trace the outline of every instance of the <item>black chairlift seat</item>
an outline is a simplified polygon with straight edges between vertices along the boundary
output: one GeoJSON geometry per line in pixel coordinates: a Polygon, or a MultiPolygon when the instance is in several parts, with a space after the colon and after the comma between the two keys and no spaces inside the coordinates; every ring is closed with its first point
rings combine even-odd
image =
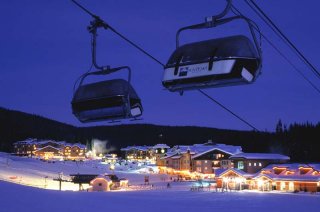
{"type": "Polygon", "coordinates": [[[135,118],[142,115],[143,108],[140,99],[135,91],[128,81],[121,79],[116,79],[114,80],[110,80],[94,83],[82,85],[78,88],[74,95],[72,102],[72,107],[73,113],[82,123],[88,122],[108,120],[115,120],[120,119],[135,118]]]}
{"type": "Polygon", "coordinates": [[[250,39],[241,35],[216,39],[215,39],[192,43],[181,46],[174,51],[165,67],[164,77],[162,83],[169,91],[180,91],[204,88],[246,84],[253,82],[259,73],[261,61],[255,48],[250,39]]]}

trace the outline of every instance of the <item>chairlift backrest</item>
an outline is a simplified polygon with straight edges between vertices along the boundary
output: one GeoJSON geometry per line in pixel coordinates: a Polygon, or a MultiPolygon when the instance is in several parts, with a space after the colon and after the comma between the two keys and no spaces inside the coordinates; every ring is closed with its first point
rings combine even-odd
{"type": "Polygon", "coordinates": [[[123,79],[116,79],[112,80],[109,80],[93,83],[82,85],[79,86],[75,93],[71,103],[73,113],[82,123],[89,122],[108,120],[113,120],[133,118],[141,116],[143,110],[142,106],[141,101],[137,94],[129,82],[123,79]]]}
{"type": "Polygon", "coordinates": [[[258,74],[260,59],[257,52],[252,43],[247,37],[241,35],[235,36],[209,40],[187,44],[180,47],[175,50],[169,59],[165,67],[165,72],[163,80],[163,85],[171,91],[179,91],[211,87],[217,87],[241,84],[247,84],[253,82],[257,75],[258,74]]]}

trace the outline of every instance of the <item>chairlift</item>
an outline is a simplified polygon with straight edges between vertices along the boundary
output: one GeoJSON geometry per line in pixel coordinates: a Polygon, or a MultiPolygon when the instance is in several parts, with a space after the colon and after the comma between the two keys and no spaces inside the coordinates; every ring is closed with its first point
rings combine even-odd
{"type": "Polygon", "coordinates": [[[164,74],[162,82],[163,86],[172,92],[177,91],[181,93],[186,90],[192,90],[196,89],[217,87],[246,84],[249,84],[255,81],[259,74],[261,69],[261,51],[252,27],[252,21],[245,17],[241,16],[235,16],[227,18],[223,18],[227,13],[231,7],[231,0],[229,0],[226,9],[219,15],[207,18],[206,22],[181,28],[177,31],[176,40],[176,49],[169,59],[164,69],[164,74]],[[253,44],[250,39],[243,35],[232,36],[191,43],[179,46],[179,37],[181,32],[188,29],[199,29],[210,28],[227,23],[237,19],[243,19],[248,23],[254,42],[253,44]]]}
{"type": "MultiPolygon", "coordinates": [[[[97,71],[95,72],[90,72],[82,77],[81,81],[78,88],[75,93],[72,102],[72,110],[74,115],[83,123],[96,121],[111,120],[113,121],[121,119],[135,118],[141,116],[143,110],[142,106],[141,101],[137,94],[129,82],[123,79],[116,79],[103,81],[82,85],[82,83],[86,77],[90,75],[94,75],[105,74],[106,71],[97,71]]],[[[121,67],[119,68],[111,69],[107,70],[108,73],[114,72],[115,70],[128,69],[130,74],[130,67],[121,67]]]]}
{"type": "Polygon", "coordinates": [[[107,29],[107,25],[98,17],[94,16],[95,19],[88,28],[89,32],[92,33],[92,64],[99,70],[92,72],[88,72],[82,75],[77,89],[74,94],[71,104],[73,113],[80,122],[85,123],[87,122],[102,121],[108,120],[114,122],[123,119],[135,119],[142,115],[143,109],[140,99],[130,83],[131,75],[131,69],[127,66],[125,66],[114,68],[98,66],[96,62],[96,46],[97,28],[103,28],[107,29]],[[121,70],[128,70],[128,79],[118,79],[106,80],[93,83],[83,84],[84,80],[89,76],[96,75],[108,75],[121,70]]]}

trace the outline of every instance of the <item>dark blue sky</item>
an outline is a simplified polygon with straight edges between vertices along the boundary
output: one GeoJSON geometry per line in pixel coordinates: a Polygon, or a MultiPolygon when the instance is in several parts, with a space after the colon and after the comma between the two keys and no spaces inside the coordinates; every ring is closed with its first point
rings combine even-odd
{"type": "MultiPolygon", "coordinates": [[[[90,67],[90,34],[85,30],[91,18],[68,0],[35,0],[31,1],[11,0],[0,0],[0,71],[0,106],[41,115],[78,126],[88,126],[79,123],[72,114],[70,104],[75,79],[90,67]]],[[[164,90],[161,84],[163,69],[159,66],[109,31],[99,31],[98,44],[98,64],[112,66],[129,65],[133,71],[132,83],[142,100],[145,111],[143,116],[144,120],[136,123],[150,123],[166,125],[192,125],[236,129],[251,129],[195,91],[187,92],[183,96],[164,90]]],[[[295,72],[267,43],[263,41],[263,52],[264,60],[262,74],[253,85],[206,89],[208,93],[261,130],[274,130],[276,122],[280,118],[286,123],[310,121],[314,123],[320,121],[320,95],[295,72]]],[[[175,33],[178,28],[203,21],[204,17],[218,13],[224,8],[225,0],[178,0],[174,1],[164,0],[158,1],[142,0],[138,1],[124,0],[82,0],[81,3],[98,15],[119,31],[143,47],[160,60],[165,63],[175,47],[175,33]]],[[[320,67],[319,53],[320,45],[320,27],[319,2],[315,0],[305,1],[282,1],[274,0],[264,1],[256,1],[279,26],[316,67],[320,67]]],[[[250,34],[245,23],[239,21],[214,29],[182,33],[182,43],[237,34],[250,34]]],[[[236,6],[259,24],[262,32],[278,45],[301,70],[320,88],[320,82],[280,41],[258,18],[245,4],[244,1],[234,0],[236,6]]],[[[109,124],[103,121],[94,125],[109,124]]],[[[132,123],[127,120],[121,123],[132,123]]]]}

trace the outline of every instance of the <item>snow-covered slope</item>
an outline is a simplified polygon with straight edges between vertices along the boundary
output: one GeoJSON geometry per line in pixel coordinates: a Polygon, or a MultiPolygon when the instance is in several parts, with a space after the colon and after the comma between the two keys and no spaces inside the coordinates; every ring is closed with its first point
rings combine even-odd
{"type": "Polygon", "coordinates": [[[279,211],[283,212],[288,211],[292,212],[299,211],[319,211],[320,203],[320,197],[316,195],[259,193],[241,192],[230,192],[226,193],[204,192],[178,191],[173,189],[145,191],[115,192],[62,192],[50,190],[46,190],[18,185],[0,181],[0,187],[1,203],[0,212],[35,211],[55,212],[59,211],[78,212],[101,211],[124,212],[139,212],[144,211],[161,212],[165,211],[172,212],[180,211],[189,212],[199,211],[197,212],[229,211],[240,212],[238,211],[250,212],[279,211]]]}

